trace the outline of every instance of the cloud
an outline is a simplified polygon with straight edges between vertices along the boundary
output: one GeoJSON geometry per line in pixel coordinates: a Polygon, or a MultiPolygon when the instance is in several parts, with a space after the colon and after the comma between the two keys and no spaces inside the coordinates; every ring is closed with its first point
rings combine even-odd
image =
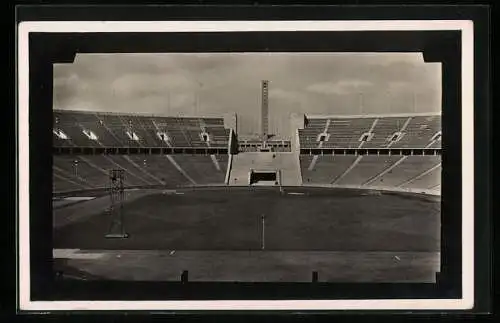
{"type": "Polygon", "coordinates": [[[57,77],[54,78],[54,86],[58,87],[65,86],[74,86],[78,84],[80,80],[80,78],[77,73],[72,73],[68,75],[64,75],[57,77]]]}
{"type": "Polygon", "coordinates": [[[302,96],[300,92],[287,90],[276,88],[278,89],[271,89],[269,92],[269,97],[272,99],[279,99],[291,101],[295,101],[294,102],[302,100],[302,96]]]}
{"type": "Polygon", "coordinates": [[[424,62],[422,53],[394,53],[390,55],[379,56],[376,63],[382,66],[387,66],[397,63],[395,64],[401,63],[411,65],[411,66],[420,65],[424,62]]]}
{"type": "Polygon", "coordinates": [[[398,81],[388,82],[388,90],[393,91],[405,91],[410,90],[413,88],[413,84],[409,83],[410,82],[398,81]]]}
{"type": "MultiPolygon", "coordinates": [[[[57,101],[54,101],[54,108],[57,109],[65,109],[81,111],[99,111],[103,109],[101,105],[90,100],[80,100],[74,99],[76,100],[69,100],[66,102],[64,102],[64,105],[60,105],[61,103],[57,101]]],[[[106,106],[107,109],[110,106],[106,106]]]]}
{"type": "Polygon", "coordinates": [[[367,81],[359,80],[343,80],[336,82],[330,82],[316,83],[311,85],[306,88],[307,91],[320,94],[324,94],[329,95],[333,94],[342,95],[356,93],[365,89],[373,86],[373,83],[367,81]]]}
{"type": "Polygon", "coordinates": [[[195,88],[194,82],[181,75],[172,74],[170,75],[161,75],[157,74],[153,75],[143,74],[127,74],[117,78],[111,82],[111,88],[115,91],[117,95],[122,95],[126,97],[133,97],[137,95],[140,97],[146,95],[155,95],[177,91],[185,91],[191,88],[195,88]]]}
{"type": "Polygon", "coordinates": [[[359,105],[357,93],[362,92],[365,100],[365,111],[370,113],[411,112],[410,90],[420,95],[417,99],[418,106],[427,111],[440,109],[440,65],[424,63],[420,54],[382,53],[336,53],[275,53],[271,54],[253,53],[230,54],[226,53],[182,54],[174,53],[156,54],[80,54],[73,64],[54,64],[54,107],[62,109],[135,112],[158,114],[221,114],[225,112],[234,112],[238,114],[240,131],[255,131],[259,129],[261,94],[261,80],[270,80],[270,118],[276,120],[277,127],[286,133],[289,122],[284,122],[292,112],[299,112],[319,114],[350,114],[359,105]],[[195,109],[195,98],[198,93],[198,105],[195,109]]]}
{"type": "Polygon", "coordinates": [[[190,106],[194,105],[195,100],[195,96],[183,93],[178,94],[174,93],[175,94],[171,94],[169,98],[171,107],[179,107],[190,106]]]}

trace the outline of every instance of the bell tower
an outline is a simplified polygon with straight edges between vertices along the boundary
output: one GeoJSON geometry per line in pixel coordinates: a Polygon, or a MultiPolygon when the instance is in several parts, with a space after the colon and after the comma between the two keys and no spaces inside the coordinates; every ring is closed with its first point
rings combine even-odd
{"type": "Polygon", "coordinates": [[[261,133],[262,139],[265,143],[266,142],[268,138],[269,124],[269,116],[268,95],[268,85],[269,81],[265,80],[262,81],[261,92],[261,133]]]}

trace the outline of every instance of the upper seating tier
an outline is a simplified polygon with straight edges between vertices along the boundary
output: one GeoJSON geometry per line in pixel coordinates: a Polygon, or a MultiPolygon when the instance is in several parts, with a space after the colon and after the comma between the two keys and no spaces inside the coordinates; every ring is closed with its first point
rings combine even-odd
{"type": "Polygon", "coordinates": [[[384,116],[362,117],[338,117],[308,118],[304,129],[299,129],[299,139],[301,148],[416,148],[441,148],[441,115],[418,115],[410,116],[384,116]],[[322,134],[326,135],[321,140],[322,134]]]}
{"type": "Polygon", "coordinates": [[[54,110],[53,115],[53,145],[61,147],[174,147],[204,147],[223,148],[228,146],[230,129],[224,128],[224,118],[210,118],[204,117],[194,118],[115,114],[99,112],[87,112],[54,110]]]}

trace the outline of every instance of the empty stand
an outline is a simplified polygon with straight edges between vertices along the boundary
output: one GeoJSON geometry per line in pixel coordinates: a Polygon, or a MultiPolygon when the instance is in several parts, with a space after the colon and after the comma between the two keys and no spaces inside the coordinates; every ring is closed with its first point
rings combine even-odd
{"type": "Polygon", "coordinates": [[[438,149],[442,148],[442,141],[440,140],[436,140],[432,142],[426,147],[429,148],[438,148],[438,149]]]}
{"type": "Polygon", "coordinates": [[[134,129],[143,140],[144,146],[153,147],[161,146],[166,144],[166,142],[161,140],[159,136],[154,123],[153,122],[153,118],[142,116],[141,117],[137,116],[133,116],[133,119],[138,127],[134,129]]]}
{"type": "Polygon", "coordinates": [[[303,182],[306,185],[322,185],[333,184],[341,186],[376,187],[409,189],[418,190],[416,189],[429,190],[434,189],[439,191],[441,180],[441,156],[341,156],[301,155],[300,159],[303,182]]]}
{"type": "MultiPolygon", "coordinates": [[[[108,184],[108,174],[111,169],[123,169],[125,173],[125,187],[161,186],[174,188],[182,186],[224,184],[228,174],[229,185],[248,185],[248,175],[251,169],[262,170],[279,170],[283,186],[322,184],[340,186],[389,187],[408,189],[440,190],[441,156],[413,156],[367,155],[300,155],[290,152],[291,141],[269,140],[268,145],[273,147],[274,152],[248,152],[260,149],[261,141],[246,142],[239,149],[245,152],[232,156],[232,167],[227,175],[229,159],[227,155],[176,154],[172,155],[139,154],[121,155],[55,155],[53,166],[53,191],[60,192],[86,189],[105,188],[108,184]]],[[[53,142],[55,146],[66,147],[141,147],[224,148],[228,146],[230,129],[224,128],[224,118],[192,117],[169,117],[103,113],[97,112],[54,111],[54,129],[53,142]]],[[[441,116],[421,116],[328,117],[315,117],[307,120],[305,128],[298,131],[301,148],[441,148],[441,116]]]]}
{"type": "Polygon", "coordinates": [[[125,173],[124,185],[128,187],[145,186],[157,186],[174,187],[210,184],[224,184],[228,157],[224,155],[213,156],[195,155],[179,155],[174,157],[166,155],[128,155],[124,156],[114,155],[88,155],[84,156],[54,156],[53,171],[53,184],[54,192],[59,192],[86,189],[107,188],[110,169],[123,169],[125,173]],[[218,170],[215,165],[216,161],[219,168],[218,170]]]}
{"type": "Polygon", "coordinates": [[[71,191],[79,189],[83,189],[88,188],[72,180],[67,178],[62,175],[57,173],[57,171],[53,171],[53,192],[58,192],[71,191]]]}
{"type": "Polygon", "coordinates": [[[227,156],[221,155],[177,155],[172,157],[194,181],[197,185],[218,184],[223,184],[225,179],[227,166],[227,156]]]}
{"type": "Polygon", "coordinates": [[[377,121],[372,131],[373,135],[370,141],[365,142],[362,147],[365,148],[373,148],[388,147],[392,145],[390,140],[394,133],[401,131],[408,120],[408,118],[390,117],[383,117],[381,118],[377,118],[377,121]]]}
{"type": "Polygon", "coordinates": [[[372,178],[376,176],[390,166],[403,157],[399,156],[358,156],[356,160],[354,161],[355,165],[350,169],[345,173],[340,175],[333,183],[340,185],[363,185],[367,181],[372,178]]]}
{"type": "Polygon", "coordinates": [[[372,118],[327,118],[325,119],[312,119],[308,122],[307,127],[303,129],[299,129],[299,136],[301,147],[306,148],[314,148],[319,146],[318,136],[323,133],[329,134],[326,140],[322,142],[321,146],[325,148],[357,148],[361,145],[360,137],[365,133],[369,132],[376,119],[372,118]]]}
{"type": "Polygon", "coordinates": [[[77,184],[75,189],[90,188],[102,187],[103,189],[108,184],[106,174],[88,164],[76,156],[55,156],[53,162],[53,173],[60,175],[60,179],[67,182],[77,184]]]}
{"type": "Polygon", "coordinates": [[[162,185],[163,183],[160,178],[159,178],[145,169],[152,163],[149,162],[140,155],[126,155],[118,156],[113,156],[107,157],[114,163],[124,169],[126,173],[128,173],[129,177],[136,179],[140,179],[141,184],[137,183],[137,184],[142,185],[162,185]]]}
{"type": "Polygon", "coordinates": [[[322,145],[326,148],[357,148],[361,145],[360,137],[365,133],[369,132],[375,120],[374,118],[354,118],[350,119],[332,119],[328,131],[330,134],[329,140],[322,145]]]}
{"type": "Polygon", "coordinates": [[[434,136],[441,130],[441,115],[429,115],[427,116],[391,116],[339,118],[328,117],[322,118],[310,118],[307,123],[305,129],[299,129],[299,140],[302,148],[385,148],[389,147],[396,148],[441,148],[441,139],[433,140],[434,136]],[[393,141],[390,139],[398,132],[403,133],[400,137],[393,141]],[[359,141],[363,134],[369,134],[368,138],[365,142],[359,141]],[[323,142],[317,140],[321,134],[328,134],[323,142]]]}
{"type": "Polygon", "coordinates": [[[372,186],[378,186],[397,187],[406,182],[419,176],[425,172],[431,170],[435,167],[439,166],[441,161],[441,156],[405,156],[401,162],[392,169],[378,178],[369,183],[372,186]]]}
{"type": "Polygon", "coordinates": [[[400,187],[404,188],[415,189],[433,189],[441,185],[441,163],[439,165],[428,170],[423,172],[415,177],[408,180],[401,184],[400,187]]]}
{"type": "Polygon", "coordinates": [[[53,127],[56,132],[61,129],[68,139],[63,139],[54,133],[53,141],[54,146],[103,147],[160,147],[164,146],[173,147],[210,147],[219,148],[228,146],[230,129],[225,129],[223,118],[187,117],[167,117],[140,115],[104,113],[99,112],[63,111],[55,110],[53,127]],[[209,138],[205,141],[201,135],[206,132],[209,138]],[[90,138],[84,132],[91,133],[95,138],[90,138]],[[163,141],[160,134],[166,134],[163,141]]]}
{"type": "MultiPolygon", "coordinates": [[[[143,136],[142,137],[138,129],[138,125],[137,121],[130,117],[126,116],[117,115],[109,114],[99,114],[98,116],[103,122],[109,130],[113,135],[113,137],[117,138],[119,142],[124,143],[124,146],[133,147],[137,147],[144,146],[146,143],[143,136]],[[137,139],[135,140],[128,135],[135,135],[137,139]]],[[[103,144],[107,146],[107,143],[103,144]]]]}
{"type": "Polygon", "coordinates": [[[429,145],[432,141],[433,136],[441,130],[441,116],[416,116],[412,117],[406,128],[401,131],[405,134],[399,141],[395,142],[392,146],[394,148],[423,148],[429,145]]]}
{"type": "Polygon", "coordinates": [[[99,127],[97,126],[98,120],[94,118],[91,114],[67,113],[62,113],[54,112],[54,122],[53,126],[54,130],[61,130],[67,137],[67,139],[60,139],[55,135],[53,135],[54,145],[65,146],[99,146],[99,144],[96,140],[92,140],[84,134],[84,130],[90,130],[99,138],[103,134],[97,131],[99,127]],[[87,127],[90,123],[94,127],[87,127]]]}
{"type": "Polygon", "coordinates": [[[300,143],[301,147],[308,148],[313,148],[318,147],[319,142],[317,140],[318,136],[325,131],[327,123],[327,119],[314,119],[312,118],[307,120],[307,126],[303,129],[299,129],[299,135],[300,143]]]}
{"type": "Polygon", "coordinates": [[[317,155],[315,156],[300,156],[302,176],[304,184],[329,184],[349,168],[357,158],[356,156],[321,156],[317,155]]]}
{"type": "Polygon", "coordinates": [[[129,161],[134,164],[136,169],[142,169],[142,175],[155,185],[159,184],[171,187],[176,187],[189,184],[188,180],[165,155],[147,155],[143,156],[139,155],[129,155],[131,156],[126,156],[129,161]]]}

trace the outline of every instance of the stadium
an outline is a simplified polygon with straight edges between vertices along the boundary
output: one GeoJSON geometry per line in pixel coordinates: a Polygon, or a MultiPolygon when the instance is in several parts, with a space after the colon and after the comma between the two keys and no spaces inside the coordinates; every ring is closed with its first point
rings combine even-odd
{"type": "Polygon", "coordinates": [[[344,115],[289,113],[289,133],[274,134],[269,131],[269,81],[261,81],[260,113],[260,133],[251,135],[240,133],[238,113],[225,113],[218,116],[173,116],[156,114],[91,111],[53,110],[53,198],[55,271],[64,279],[105,280],[292,282],[433,282],[440,267],[441,114],[437,113],[407,113],[344,115]]]}

